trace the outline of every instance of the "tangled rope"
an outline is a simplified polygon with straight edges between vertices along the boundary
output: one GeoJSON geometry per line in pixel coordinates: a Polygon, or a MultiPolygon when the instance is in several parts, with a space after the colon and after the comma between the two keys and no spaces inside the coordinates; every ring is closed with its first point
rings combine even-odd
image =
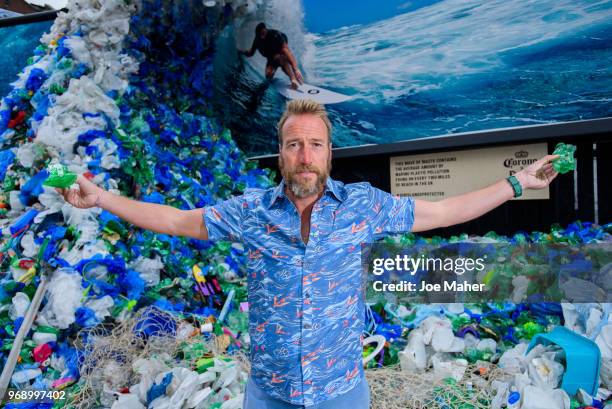
{"type": "Polygon", "coordinates": [[[370,386],[371,404],[370,409],[434,409],[463,408],[488,409],[494,396],[493,381],[507,379],[510,375],[493,364],[489,364],[485,367],[470,364],[467,368],[464,377],[458,382],[452,379],[436,379],[433,372],[422,373],[402,371],[399,365],[366,370],[366,377],[370,386]]]}

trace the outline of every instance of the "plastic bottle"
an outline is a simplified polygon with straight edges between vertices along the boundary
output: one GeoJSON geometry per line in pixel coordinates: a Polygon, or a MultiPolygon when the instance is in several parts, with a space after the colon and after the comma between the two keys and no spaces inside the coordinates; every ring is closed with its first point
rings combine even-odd
{"type": "Polygon", "coordinates": [[[42,185],[46,186],[60,188],[67,188],[76,182],[77,178],[76,174],[68,170],[68,168],[61,164],[57,163],[48,166],[49,177],[45,181],[42,185]]]}
{"type": "Polygon", "coordinates": [[[555,155],[559,155],[559,158],[555,159],[552,163],[555,170],[560,173],[563,174],[575,169],[576,169],[576,162],[574,157],[574,153],[576,149],[576,146],[562,143],[558,143],[553,153],[555,155]]]}

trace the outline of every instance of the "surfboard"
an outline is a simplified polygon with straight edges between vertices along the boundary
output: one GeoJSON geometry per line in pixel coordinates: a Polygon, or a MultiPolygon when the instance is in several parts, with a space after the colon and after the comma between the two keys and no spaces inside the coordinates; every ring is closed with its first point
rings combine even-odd
{"type": "MultiPolygon", "coordinates": [[[[274,78],[272,82],[273,86],[280,94],[289,99],[311,99],[322,104],[332,104],[344,102],[353,98],[350,96],[305,83],[299,86],[297,90],[291,89],[289,80],[278,78],[274,78]]],[[[276,75],[284,75],[281,71],[276,75]]]]}
{"type": "MultiPolygon", "coordinates": [[[[271,82],[272,87],[281,95],[289,99],[311,99],[323,104],[332,104],[344,102],[352,99],[353,97],[305,83],[299,86],[297,90],[293,90],[290,86],[290,81],[279,68],[271,82]]],[[[266,68],[259,67],[250,59],[243,57],[241,58],[250,72],[261,78],[264,78],[263,73],[266,68]]]]}

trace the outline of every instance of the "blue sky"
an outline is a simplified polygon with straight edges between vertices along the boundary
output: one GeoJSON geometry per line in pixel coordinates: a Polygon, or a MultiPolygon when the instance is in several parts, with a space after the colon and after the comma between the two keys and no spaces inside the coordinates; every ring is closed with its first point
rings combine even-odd
{"type": "Polygon", "coordinates": [[[367,24],[376,21],[389,18],[396,15],[415,10],[422,7],[439,2],[441,0],[381,0],[377,1],[355,0],[302,0],[305,13],[305,21],[306,29],[310,32],[317,33],[321,33],[344,26],[359,24],[367,24]]]}

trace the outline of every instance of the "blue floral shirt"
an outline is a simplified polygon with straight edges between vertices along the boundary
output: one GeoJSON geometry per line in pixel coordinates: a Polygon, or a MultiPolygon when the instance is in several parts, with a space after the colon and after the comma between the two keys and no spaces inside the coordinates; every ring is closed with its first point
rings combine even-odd
{"type": "Polygon", "coordinates": [[[328,178],[324,194],[314,205],[311,216],[311,228],[307,245],[301,240],[300,217],[295,206],[284,193],[284,183],[269,189],[247,189],[242,196],[235,197],[214,206],[205,207],[203,213],[210,240],[230,239],[243,242],[248,260],[249,331],[251,342],[251,375],[255,383],[270,395],[293,404],[311,406],[350,391],[364,376],[362,363],[362,334],[364,330],[365,306],[361,254],[361,243],[370,243],[387,234],[411,231],[414,217],[414,202],[412,198],[399,198],[365,183],[345,184],[328,178]]]}

